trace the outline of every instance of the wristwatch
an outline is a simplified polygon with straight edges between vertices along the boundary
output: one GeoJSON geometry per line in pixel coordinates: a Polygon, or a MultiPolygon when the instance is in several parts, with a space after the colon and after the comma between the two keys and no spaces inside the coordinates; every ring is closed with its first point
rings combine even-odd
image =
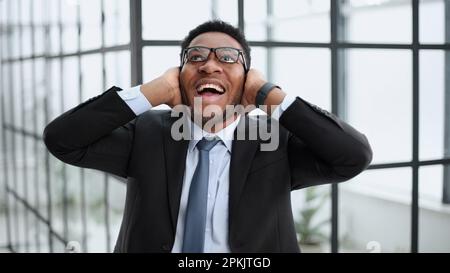
{"type": "Polygon", "coordinates": [[[264,102],[270,92],[275,88],[279,88],[282,89],[280,87],[272,83],[268,82],[261,87],[256,96],[255,101],[255,105],[258,109],[260,106],[260,105],[264,105],[264,102]]]}

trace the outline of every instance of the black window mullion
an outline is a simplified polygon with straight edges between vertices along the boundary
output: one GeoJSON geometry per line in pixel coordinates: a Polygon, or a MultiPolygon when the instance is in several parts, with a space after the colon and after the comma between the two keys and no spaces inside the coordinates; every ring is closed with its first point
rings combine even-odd
{"type": "MultiPolygon", "coordinates": [[[[446,49],[444,53],[445,59],[445,82],[444,89],[445,95],[444,126],[444,151],[443,158],[450,157],[450,51],[446,49]]],[[[442,202],[445,204],[450,204],[450,165],[443,165],[443,191],[442,202]]],[[[445,9],[445,42],[450,45],[450,1],[444,1],[445,9]]]]}
{"type": "MultiPolygon", "coordinates": [[[[13,251],[12,247],[11,226],[11,220],[9,210],[10,210],[9,205],[10,204],[8,191],[9,187],[9,172],[7,156],[8,154],[7,150],[6,131],[5,127],[6,121],[6,90],[9,89],[4,86],[3,78],[3,74],[6,70],[2,63],[0,66],[0,82],[1,86],[0,103],[2,110],[1,120],[2,126],[1,128],[2,132],[3,161],[4,181],[4,200],[5,204],[6,226],[6,233],[7,249],[12,252],[13,251]]],[[[7,23],[4,27],[4,31],[2,33],[2,38],[0,42],[0,60],[4,60],[6,56],[3,56],[4,52],[5,52],[3,48],[7,48],[7,43],[3,41],[7,41],[11,40],[10,36],[11,34],[10,29],[7,23]]],[[[7,10],[7,3],[5,2],[3,7],[7,10]]],[[[9,82],[11,80],[9,76],[9,82]]]]}
{"type": "Polygon", "coordinates": [[[412,93],[412,107],[413,111],[412,124],[413,137],[412,142],[412,194],[411,217],[411,253],[418,253],[419,205],[419,150],[419,32],[419,0],[412,0],[412,41],[412,65],[413,63],[412,72],[412,84],[413,88],[412,93]]]}
{"type": "Polygon", "coordinates": [[[245,27],[244,10],[244,0],[237,0],[238,2],[238,27],[244,34],[245,32],[245,27]]]}
{"type": "MultiPolygon", "coordinates": [[[[331,103],[332,107],[331,111],[336,114],[338,114],[340,107],[338,103],[339,92],[338,88],[339,76],[338,78],[339,73],[338,68],[339,68],[338,59],[338,49],[337,45],[339,41],[338,40],[338,25],[337,25],[339,13],[339,1],[330,1],[330,30],[331,38],[330,36],[331,50],[331,95],[332,101],[331,103]]],[[[339,250],[338,228],[339,220],[338,216],[339,200],[339,189],[337,184],[331,184],[331,189],[331,252],[336,254],[339,250]]]]}
{"type": "MultiPolygon", "coordinates": [[[[272,68],[273,64],[273,48],[271,47],[267,47],[266,54],[267,61],[266,62],[266,69],[267,81],[272,82],[273,80],[273,72],[272,68]]],[[[273,29],[272,24],[266,23],[266,37],[268,41],[272,41],[273,39],[273,29]]],[[[266,0],[267,12],[267,18],[272,18],[273,14],[273,0],[266,0]]]]}
{"type": "Polygon", "coordinates": [[[142,31],[142,0],[130,0],[130,44],[131,68],[131,85],[134,86],[142,83],[143,76],[142,75],[143,66],[142,61],[142,52],[143,48],[142,31]]]}
{"type": "MultiPolygon", "coordinates": [[[[16,155],[15,142],[15,134],[11,131],[11,154],[10,152],[11,157],[10,161],[12,165],[12,187],[8,189],[8,192],[17,190],[17,169],[16,160],[15,153],[16,155]]],[[[10,120],[12,124],[16,123],[15,117],[14,100],[14,76],[13,63],[9,67],[9,90],[10,120]]],[[[17,244],[19,243],[18,232],[19,228],[18,217],[18,203],[16,199],[12,199],[14,204],[12,217],[14,222],[14,238],[12,243],[11,248],[13,252],[18,252],[17,244]]],[[[10,2],[8,15],[10,15],[10,23],[12,39],[9,40],[8,47],[8,55],[12,56],[13,41],[14,39],[16,28],[17,26],[14,25],[13,19],[11,15],[13,10],[11,2],[10,2]]]]}

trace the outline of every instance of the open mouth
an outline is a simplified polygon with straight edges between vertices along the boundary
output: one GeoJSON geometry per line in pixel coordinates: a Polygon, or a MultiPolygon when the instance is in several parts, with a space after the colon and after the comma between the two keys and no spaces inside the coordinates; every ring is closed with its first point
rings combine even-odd
{"type": "Polygon", "coordinates": [[[200,84],[196,89],[198,94],[203,97],[212,96],[219,96],[224,94],[225,92],[224,88],[221,86],[217,84],[207,83],[203,84],[200,84]]]}

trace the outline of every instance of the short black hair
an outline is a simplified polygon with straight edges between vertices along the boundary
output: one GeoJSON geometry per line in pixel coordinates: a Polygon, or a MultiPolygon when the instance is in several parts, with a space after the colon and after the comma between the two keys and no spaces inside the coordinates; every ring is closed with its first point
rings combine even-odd
{"type": "Polygon", "coordinates": [[[182,40],[180,58],[185,48],[186,49],[194,38],[201,34],[208,32],[221,32],[226,34],[230,36],[236,40],[241,46],[244,52],[246,64],[247,66],[247,70],[250,69],[251,62],[250,47],[247,41],[243,32],[239,29],[228,23],[221,20],[211,20],[203,23],[190,31],[186,37],[182,40]]]}

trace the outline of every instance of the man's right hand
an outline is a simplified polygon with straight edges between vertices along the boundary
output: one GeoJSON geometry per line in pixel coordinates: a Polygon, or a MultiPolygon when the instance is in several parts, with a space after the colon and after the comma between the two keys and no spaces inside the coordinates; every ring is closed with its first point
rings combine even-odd
{"type": "Polygon", "coordinates": [[[149,101],[153,107],[162,104],[166,104],[173,108],[174,106],[182,103],[181,97],[181,93],[179,85],[179,67],[173,67],[166,71],[165,73],[151,81],[141,85],[140,90],[149,101]]]}

